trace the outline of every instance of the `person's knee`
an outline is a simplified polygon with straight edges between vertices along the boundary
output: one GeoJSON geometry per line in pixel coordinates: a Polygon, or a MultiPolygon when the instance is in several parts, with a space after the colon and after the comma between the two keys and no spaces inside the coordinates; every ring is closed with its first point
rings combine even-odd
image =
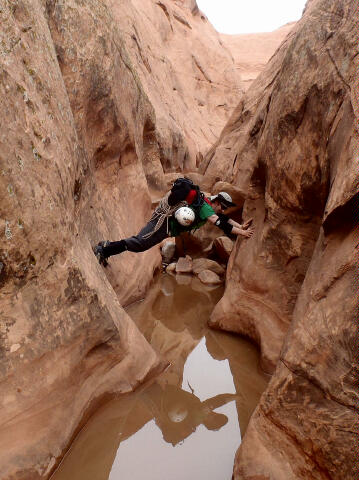
{"type": "Polygon", "coordinates": [[[142,252],[148,250],[150,247],[144,239],[138,236],[134,236],[129,239],[126,240],[127,247],[128,251],[137,252],[142,252]]]}

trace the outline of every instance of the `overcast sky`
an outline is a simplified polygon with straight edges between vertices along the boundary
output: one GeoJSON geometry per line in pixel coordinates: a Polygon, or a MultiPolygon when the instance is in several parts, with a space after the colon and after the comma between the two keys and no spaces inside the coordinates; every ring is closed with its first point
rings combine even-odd
{"type": "Polygon", "coordinates": [[[198,6],[207,17],[218,32],[231,34],[242,33],[252,33],[272,31],[289,22],[298,20],[301,16],[307,0],[197,0],[198,6]]]}

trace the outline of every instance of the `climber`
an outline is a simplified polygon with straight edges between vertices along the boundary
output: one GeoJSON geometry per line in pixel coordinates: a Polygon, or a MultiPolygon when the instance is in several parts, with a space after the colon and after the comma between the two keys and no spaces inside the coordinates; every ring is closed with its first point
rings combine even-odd
{"type": "Polygon", "coordinates": [[[233,220],[222,212],[228,208],[235,206],[230,195],[226,192],[221,192],[207,198],[192,181],[186,178],[179,178],[174,183],[170,192],[165,195],[155,210],[150,220],[137,235],[116,242],[100,241],[93,249],[94,253],[98,259],[99,263],[106,267],[108,264],[107,259],[111,256],[119,254],[125,251],[136,252],[146,251],[169,236],[175,237],[186,231],[196,230],[208,221],[219,228],[227,235],[243,236],[247,238],[252,236],[254,229],[250,226],[252,219],[241,225],[233,220]]]}

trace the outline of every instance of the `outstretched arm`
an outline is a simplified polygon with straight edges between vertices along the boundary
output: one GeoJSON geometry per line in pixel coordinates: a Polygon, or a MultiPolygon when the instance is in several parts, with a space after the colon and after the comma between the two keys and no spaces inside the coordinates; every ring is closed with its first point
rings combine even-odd
{"type": "Polygon", "coordinates": [[[231,233],[233,234],[242,235],[248,238],[248,237],[252,236],[253,232],[254,232],[254,228],[252,227],[251,226],[253,219],[251,218],[242,224],[242,225],[238,223],[231,219],[228,220],[228,224],[229,222],[234,227],[231,233]],[[235,229],[239,230],[238,231],[237,234],[235,229]],[[238,232],[241,231],[242,233],[238,232]]]}
{"type": "Polygon", "coordinates": [[[251,220],[242,225],[239,224],[230,219],[226,220],[223,216],[220,217],[216,215],[211,215],[207,220],[218,227],[223,230],[225,234],[229,235],[230,234],[239,235],[243,236],[247,238],[251,237],[254,231],[254,227],[249,227],[251,220]]]}
{"type": "Polygon", "coordinates": [[[237,400],[241,397],[237,394],[233,394],[225,393],[223,394],[219,394],[202,402],[202,405],[212,410],[216,409],[234,400],[237,400]]]}
{"type": "Polygon", "coordinates": [[[231,219],[228,219],[228,223],[229,223],[235,227],[245,230],[249,229],[248,228],[251,224],[253,220],[252,218],[248,220],[245,223],[241,224],[240,224],[235,221],[231,219]]]}

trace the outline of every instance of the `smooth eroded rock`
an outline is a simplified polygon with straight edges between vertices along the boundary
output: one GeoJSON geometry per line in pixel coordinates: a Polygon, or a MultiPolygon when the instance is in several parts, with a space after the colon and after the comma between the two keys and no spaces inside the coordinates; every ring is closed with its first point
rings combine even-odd
{"type": "Polygon", "coordinates": [[[166,268],[166,272],[169,273],[174,273],[176,270],[176,264],[177,266],[176,262],[173,262],[169,264],[166,268]]]}
{"type": "Polygon", "coordinates": [[[172,260],[175,254],[176,248],[175,242],[172,240],[167,240],[164,244],[161,249],[162,259],[163,263],[165,263],[169,264],[172,260]]]}
{"type": "Polygon", "coordinates": [[[185,256],[187,257],[180,257],[177,262],[176,267],[176,273],[192,273],[193,265],[192,258],[188,255],[185,256]]]}
{"type": "Polygon", "coordinates": [[[168,0],[125,0],[120,3],[113,1],[106,1],[110,13],[119,27],[118,35],[126,47],[129,63],[135,66],[137,76],[145,93],[155,110],[157,121],[155,127],[148,135],[149,141],[144,166],[150,189],[157,190],[163,188],[163,172],[195,170],[205,151],[218,137],[242,91],[240,77],[237,73],[232,55],[223,45],[220,36],[206,18],[198,9],[195,1],[187,2],[168,0]]]}
{"type": "Polygon", "coordinates": [[[249,335],[262,347],[262,363],[274,371],[283,341],[291,321],[294,308],[315,248],[322,224],[330,210],[340,205],[340,189],[347,190],[346,197],[355,193],[357,182],[357,165],[354,147],[357,135],[354,129],[356,102],[345,85],[354,85],[356,62],[350,62],[355,50],[353,21],[347,21],[357,8],[349,1],[342,5],[326,0],[316,0],[308,7],[304,16],[294,27],[262,73],[253,84],[224,130],[213,155],[207,154],[209,162],[203,172],[211,174],[212,168],[226,171],[225,175],[248,194],[244,207],[244,218],[253,218],[254,234],[250,239],[245,239],[234,249],[228,269],[226,293],[215,309],[211,320],[225,328],[249,335]],[[337,71],[337,64],[347,65],[340,76],[337,71]],[[317,16],[319,11],[328,12],[319,22],[317,16]],[[338,166],[340,162],[346,172],[345,180],[338,166]],[[337,32],[331,36],[334,24],[337,32]]]}
{"type": "Polygon", "coordinates": [[[199,258],[193,260],[193,273],[197,275],[202,271],[204,270],[208,270],[212,271],[217,274],[217,275],[222,276],[225,274],[225,270],[219,263],[209,259],[205,258],[199,258]]]}
{"type": "Polygon", "coordinates": [[[291,22],[271,32],[255,33],[233,35],[221,34],[221,38],[223,42],[233,55],[236,67],[240,75],[244,89],[247,90],[258,76],[265,68],[267,63],[280,45],[285,39],[295,25],[295,22],[291,22]]]}
{"type": "Polygon", "coordinates": [[[235,459],[234,480],[252,480],[256,478],[271,480],[317,480],[321,479],[350,480],[359,474],[355,448],[358,431],[357,337],[358,333],[356,281],[358,256],[357,210],[359,194],[358,145],[359,112],[357,71],[359,67],[357,51],[358,4],[351,1],[313,0],[308,2],[303,18],[296,24],[260,76],[255,80],[224,130],[220,140],[208,153],[201,168],[202,173],[223,172],[223,179],[249,191],[244,206],[244,218],[254,218],[254,237],[236,244],[227,271],[226,291],[210,319],[214,326],[249,336],[261,346],[261,364],[274,374],[267,390],[249,424],[248,430],[235,459]]]}
{"type": "Polygon", "coordinates": [[[221,237],[216,238],[213,245],[216,252],[216,253],[221,260],[227,263],[234,247],[234,241],[229,238],[225,236],[221,236],[221,237]]]}
{"type": "Polygon", "coordinates": [[[198,273],[198,277],[202,283],[209,285],[217,285],[223,283],[223,281],[214,271],[208,270],[201,270],[199,274],[198,273]]]}

